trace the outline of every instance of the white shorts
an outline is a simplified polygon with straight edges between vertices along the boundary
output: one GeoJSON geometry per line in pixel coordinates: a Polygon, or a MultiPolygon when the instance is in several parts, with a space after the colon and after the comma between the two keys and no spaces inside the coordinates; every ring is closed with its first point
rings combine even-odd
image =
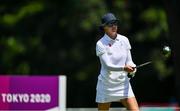
{"type": "Polygon", "coordinates": [[[115,77],[115,81],[114,78],[112,81],[112,78],[104,80],[98,79],[96,91],[97,91],[96,94],[96,102],[98,103],[102,103],[113,102],[120,101],[122,99],[133,97],[134,97],[134,92],[133,94],[132,88],[130,84],[129,78],[126,76],[124,76],[123,79],[123,81],[118,81],[115,77]]]}

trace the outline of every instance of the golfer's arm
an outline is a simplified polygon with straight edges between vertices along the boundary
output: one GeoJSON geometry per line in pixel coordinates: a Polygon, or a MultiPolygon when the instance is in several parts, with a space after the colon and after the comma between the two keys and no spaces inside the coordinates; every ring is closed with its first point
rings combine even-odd
{"type": "Polygon", "coordinates": [[[108,70],[115,71],[123,71],[124,69],[124,67],[122,66],[113,65],[109,59],[106,53],[103,54],[99,56],[99,57],[102,62],[102,64],[104,64],[108,70]]]}
{"type": "Polygon", "coordinates": [[[132,59],[131,52],[129,49],[127,56],[128,54],[126,61],[126,65],[130,65],[132,67],[136,67],[136,63],[135,65],[132,59]]]}

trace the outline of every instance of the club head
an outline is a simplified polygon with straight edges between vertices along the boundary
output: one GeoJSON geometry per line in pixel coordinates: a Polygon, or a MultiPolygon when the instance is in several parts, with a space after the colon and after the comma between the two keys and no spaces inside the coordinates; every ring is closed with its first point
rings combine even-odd
{"type": "Polygon", "coordinates": [[[171,54],[171,48],[168,46],[164,46],[162,50],[163,57],[164,55],[167,59],[171,54]]]}

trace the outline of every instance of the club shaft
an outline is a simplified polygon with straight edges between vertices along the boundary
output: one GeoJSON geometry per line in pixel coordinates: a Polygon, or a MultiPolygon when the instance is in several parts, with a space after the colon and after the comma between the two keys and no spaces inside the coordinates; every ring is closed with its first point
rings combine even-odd
{"type": "Polygon", "coordinates": [[[136,66],[136,68],[139,68],[147,65],[152,63],[152,61],[147,61],[149,62],[146,62],[136,66]]]}

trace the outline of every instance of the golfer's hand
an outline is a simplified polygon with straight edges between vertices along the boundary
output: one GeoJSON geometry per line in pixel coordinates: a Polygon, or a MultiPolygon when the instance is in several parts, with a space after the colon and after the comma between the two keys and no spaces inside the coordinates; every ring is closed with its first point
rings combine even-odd
{"type": "Polygon", "coordinates": [[[134,77],[137,70],[138,69],[134,68],[134,71],[129,73],[130,76],[133,77],[134,77]]]}
{"type": "Polygon", "coordinates": [[[135,68],[128,65],[127,64],[124,68],[125,71],[129,73],[133,72],[135,69],[135,68]]]}

